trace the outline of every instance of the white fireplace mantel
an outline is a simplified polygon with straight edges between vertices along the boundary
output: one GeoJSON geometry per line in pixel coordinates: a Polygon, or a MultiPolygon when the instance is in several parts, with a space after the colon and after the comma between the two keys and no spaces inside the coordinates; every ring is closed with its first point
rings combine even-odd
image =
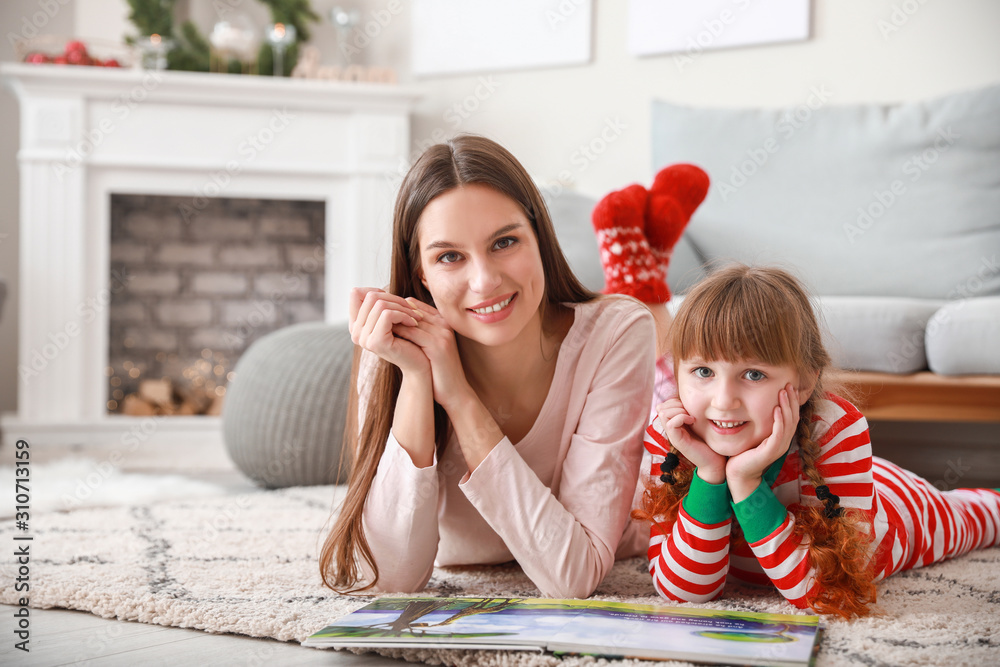
{"type": "Polygon", "coordinates": [[[413,89],[396,86],[180,72],[154,72],[50,65],[2,64],[0,74],[19,99],[21,118],[19,161],[20,199],[18,409],[2,418],[4,444],[26,437],[32,444],[130,446],[137,438],[145,445],[163,442],[220,440],[219,418],[195,417],[133,418],[106,414],[106,367],[108,363],[109,226],[111,194],[189,195],[194,211],[206,197],[324,200],[326,216],[326,319],[332,322],[346,319],[348,290],[352,286],[386,282],[393,193],[408,161],[410,112],[418,97],[413,89]]]}

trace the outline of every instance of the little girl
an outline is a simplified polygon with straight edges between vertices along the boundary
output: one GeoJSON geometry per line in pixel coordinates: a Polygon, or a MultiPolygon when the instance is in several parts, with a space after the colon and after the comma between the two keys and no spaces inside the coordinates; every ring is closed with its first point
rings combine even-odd
{"type": "Polygon", "coordinates": [[[846,617],[865,615],[876,597],[876,582],[898,571],[930,564],[1000,543],[1000,493],[982,488],[941,492],[925,480],[872,454],[866,419],[849,401],[823,390],[823,376],[830,363],[810,301],[799,282],[784,270],[736,265],[713,273],[688,293],[669,328],[678,394],[659,405],[644,444],[654,461],[641,508],[633,514],[652,523],[648,555],[655,589],[669,601],[704,602],[721,595],[728,577],[752,584],[773,584],[793,606],[846,617]]]}
{"type": "Polygon", "coordinates": [[[830,363],[811,304],[800,282],[783,270],[735,265],[710,275],[689,291],[672,322],[665,305],[671,294],[665,283],[670,251],[708,190],[708,176],[694,165],[675,165],[660,172],[649,191],[637,184],[609,194],[595,207],[594,220],[608,291],[628,294],[645,302],[657,324],[656,404],[644,443],[652,465],[634,519],[651,522],[648,556],[655,587],[664,598],[677,602],[705,602],[721,595],[728,576],[750,584],[773,585],[795,606],[845,617],[865,615],[876,596],[876,582],[896,572],[945,560],[976,549],[1000,544],[1000,492],[984,489],[961,489],[943,493],[923,479],[873,455],[864,416],[845,399],[824,391],[822,378],[830,363]]]}

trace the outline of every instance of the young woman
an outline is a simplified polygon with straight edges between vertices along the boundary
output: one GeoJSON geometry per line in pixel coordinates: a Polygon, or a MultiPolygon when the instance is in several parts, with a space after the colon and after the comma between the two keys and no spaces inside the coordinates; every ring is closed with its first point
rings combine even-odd
{"type": "Polygon", "coordinates": [[[389,290],[357,289],[352,294],[350,321],[352,338],[363,351],[360,363],[358,426],[351,429],[354,461],[346,499],[322,551],[320,566],[325,584],[336,590],[417,591],[425,586],[435,565],[493,564],[516,560],[543,594],[558,597],[588,597],[610,570],[627,525],[638,475],[654,375],[654,322],[647,309],[633,299],[593,294],[581,286],[561,253],[544,202],[524,169],[508,151],[483,137],[464,136],[426,150],[404,179],[395,207],[391,275],[389,290]]]}

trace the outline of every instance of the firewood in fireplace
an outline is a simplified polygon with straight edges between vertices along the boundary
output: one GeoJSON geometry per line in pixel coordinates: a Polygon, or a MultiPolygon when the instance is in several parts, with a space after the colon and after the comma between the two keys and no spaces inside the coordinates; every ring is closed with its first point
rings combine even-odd
{"type": "Polygon", "coordinates": [[[172,382],[167,378],[159,379],[144,379],[139,383],[138,392],[138,397],[155,406],[162,408],[168,408],[173,402],[173,393],[172,382]]]}
{"type": "Polygon", "coordinates": [[[125,396],[122,405],[122,412],[127,415],[138,416],[154,416],[158,414],[156,406],[151,404],[136,394],[129,394],[125,396]]]}
{"type": "Polygon", "coordinates": [[[214,392],[201,387],[183,387],[176,385],[167,377],[157,380],[150,379],[141,381],[137,392],[126,395],[121,405],[123,414],[134,416],[170,416],[221,415],[223,398],[214,392]]]}
{"type": "Polygon", "coordinates": [[[218,416],[222,414],[222,406],[225,399],[221,396],[214,396],[211,404],[207,410],[204,414],[209,415],[218,416]]]}
{"type": "Polygon", "coordinates": [[[196,387],[175,387],[175,394],[180,404],[189,406],[192,414],[205,414],[210,407],[214,397],[202,388],[196,387]]]}

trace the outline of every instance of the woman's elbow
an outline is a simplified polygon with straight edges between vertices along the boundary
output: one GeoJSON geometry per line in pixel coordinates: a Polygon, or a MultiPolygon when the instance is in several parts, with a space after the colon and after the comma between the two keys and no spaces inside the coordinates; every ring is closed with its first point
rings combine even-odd
{"type": "MultiPolygon", "coordinates": [[[[381,593],[416,593],[422,591],[429,581],[433,570],[433,564],[424,572],[419,574],[401,569],[379,567],[377,580],[372,584],[372,590],[381,593]]],[[[365,568],[368,582],[372,580],[373,574],[369,568],[365,568]]]]}
{"type": "Polygon", "coordinates": [[[590,597],[594,592],[600,582],[595,583],[589,582],[574,582],[567,581],[563,582],[556,582],[548,586],[540,587],[542,594],[546,597],[558,599],[584,599],[590,597]]]}
{"type": "Polygon", "coordinates": [[[559,599],[583,599],[591,597],[608,572],[600,570],[595,570],[590,572],[573,574],[569,572],[559,573],[543,582],[535,582],[544,596],[559,599]]]}
{"type": "Polygon", "coordinates": [[[383,594],[405,594],[418,593],[422,591],[426,584],[422,584],[417,582],[403,581],[384,581],[381,577],[372,587],[371,591],[383,594]]]}

